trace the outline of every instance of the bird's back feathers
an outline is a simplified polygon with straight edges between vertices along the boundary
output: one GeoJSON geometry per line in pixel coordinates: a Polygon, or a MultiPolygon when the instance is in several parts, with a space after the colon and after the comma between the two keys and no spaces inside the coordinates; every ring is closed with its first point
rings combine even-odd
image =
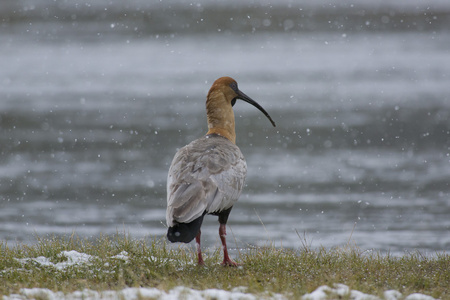
{"type": "MultiPolygon", "coordinates": [[[[199,229],[204,213],[218,213],[233,206],[240,195],[246,175],[246,162],[239,148],[227,139],[214,134],[205,136],[194,141],[182,148],[176,153],[169,170],[167,185],[167,211],[166,218],[168,226],[182,228],[180,224],[198,223],[199,229]]],[[[193,235],[192,240],[198,232],[197,228],[193,235]]]]}

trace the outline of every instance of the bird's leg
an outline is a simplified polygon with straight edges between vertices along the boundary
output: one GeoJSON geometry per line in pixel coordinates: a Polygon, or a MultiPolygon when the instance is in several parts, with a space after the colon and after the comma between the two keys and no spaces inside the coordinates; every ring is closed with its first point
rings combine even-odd
{"type": "Polygon", "coordinates": [[[222,223],[220,223],[219,229],[219,233],[222,244],[224,256],[224,259],[222,263],[223,266],[237,266],[240,265],[235,262],[229,257],[226,242],[226,224],[222,223]]]}
{"type": "Polygon", "coordinates": [[[196,246],[198,258],[198,265],[204,265],[204,262],[202,257],[201,246],[200,239],[201,235],[201,231],[199,229],[199,231],[195,239],[196,239],[196,246]]]}

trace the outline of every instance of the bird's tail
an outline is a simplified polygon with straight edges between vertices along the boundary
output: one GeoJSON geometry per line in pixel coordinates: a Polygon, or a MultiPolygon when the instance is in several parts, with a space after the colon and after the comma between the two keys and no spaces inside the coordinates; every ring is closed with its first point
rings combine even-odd
{"type": "Polygon", "coordinates": [[[178,223],[168,229],[167,236],[169,241],[173,243],[174,242],[179,242],[188,243],[192,241],[197,235],[200,230],[201,225],[203,220],[204,214],[203,215],[189,223],[178,223]]]}

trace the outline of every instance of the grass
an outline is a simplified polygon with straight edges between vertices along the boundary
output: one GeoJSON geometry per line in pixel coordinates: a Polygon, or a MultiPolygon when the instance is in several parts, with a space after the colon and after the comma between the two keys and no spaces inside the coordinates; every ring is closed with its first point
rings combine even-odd
{"type": "Polygon", "coordinates": [[[236,268],[219,266],[223,255],[219,249],[208,253],[205,257],[206,268],[195,265],[196,255],[193,248],[183,247],[176,249],[167,246],[165,241],[156,239],[144,240],[136,240],[125,235],[101,236],[94,240],[81,239],[75,236],[63,238],[42,239],[38,238],[35,245],[19,245],[12,247],[0,242],[0,295],[7,295],[18,292],[21,288],[39,287],[67,293],[82,289],[103,290],[118,290],[127,287],[155,287],[166,291],[180,285],[198,289],[218,288],[228,290],[242,286],[248,287],[247,292],[258,294],[266,292],[281,293],[294,299],[314,290],[319,286],[343,283],[354,289],[383,298],[383,292],[390,289],[398,290],[404,295],[418,292],[442,299],[450,299],[450,254],[436,254],[432,256],[423,256],[418,252],[398,257],[377,253],[361,251],[355,247],[346,249],[324,249],[312,250],[305,246],[301,249],[295,250],[266,247],[242,251],[236,259],[243,266],[236,268]],[[30,260],[24,262],[17,259],[47,257],[54,264],[68,260],[59,253],[71,250],[92,255],[89,263],[58,270],[51,266],[45,266],[30,260]],[[128,261],[113,257],[124,251],[128,252],[128,261]]]}

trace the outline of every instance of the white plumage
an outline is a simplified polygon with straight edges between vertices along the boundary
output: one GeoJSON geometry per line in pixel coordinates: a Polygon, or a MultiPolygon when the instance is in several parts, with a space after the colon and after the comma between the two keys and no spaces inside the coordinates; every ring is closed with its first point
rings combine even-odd
{"type": "Polygon", "coordinates": [[[214,134],[205,136],[194,141],[182,148],[176,153],[169,170],[167,184],[167,211],[166,218],[168,226],[173,226],[177,223],[188,223],[202,216],[204,212],[213,214],[231,208],[240,196],[246,175],[247,169],[245,160],[239,148],[227,139],[214,134]]]}

